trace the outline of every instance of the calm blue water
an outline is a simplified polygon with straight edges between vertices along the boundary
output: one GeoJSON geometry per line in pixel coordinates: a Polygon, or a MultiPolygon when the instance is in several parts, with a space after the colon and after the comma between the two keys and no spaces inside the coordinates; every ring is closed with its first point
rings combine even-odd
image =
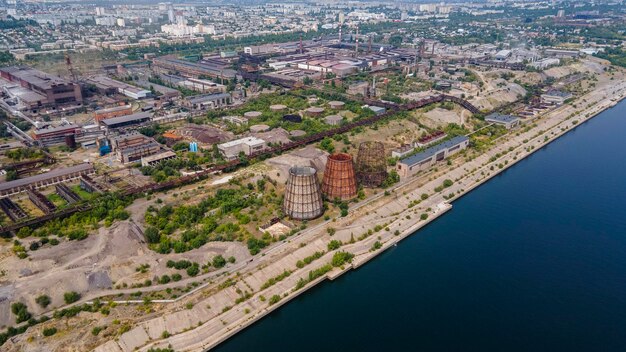
{"type": "Polygon", "coordinates": [[[523,161],[455,203],[452,211],[360,269],[313,289],[218,347],[218,352],[241,351],[507,351],[626,351],[626,177],[626,101],[604,113],[523,161]]]}

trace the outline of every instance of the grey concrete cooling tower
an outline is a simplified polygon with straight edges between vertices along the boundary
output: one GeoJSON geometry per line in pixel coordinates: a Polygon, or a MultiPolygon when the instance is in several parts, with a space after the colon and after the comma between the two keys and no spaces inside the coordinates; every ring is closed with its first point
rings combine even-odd
{"type": "Polygon", "coordinates": [[[286,185],[283,206],[283,210],[284,214],[295,220],[308,220],[316,218],[323,214],[323,205],[321,193],[316,173],[316,169],[307,166],[303,167],[292,167],[289,171],[289,176],[286,185]]]}

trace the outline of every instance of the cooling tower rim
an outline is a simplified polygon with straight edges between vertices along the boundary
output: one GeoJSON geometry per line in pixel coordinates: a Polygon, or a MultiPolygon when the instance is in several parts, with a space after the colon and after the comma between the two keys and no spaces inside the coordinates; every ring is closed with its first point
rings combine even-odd
{"type": "Polygon", "coordinates": [[[308,166],[294,166],[289,169],[289,171],[290,175],[297,176],[302,176],[306,177],[307,176],[311,176],[315,175],[317,171],[315,168],[308,166]]]}
{"type": "Polygon", "coordinates": [[[328,156],[328,159],[333,161],[334,162],[344,163],[353,161],[352,160],[352,156],[350,154],[344,153],[336,153],[328,156]]]}
{"type": "Polygon", "coordinates": [[[377,147],[382,146],[384,147],[384,143],[380,141],[364,141],[359,144],[359,148],[364,147],[369,147],[371,148],[375,146],[377,147]]]}

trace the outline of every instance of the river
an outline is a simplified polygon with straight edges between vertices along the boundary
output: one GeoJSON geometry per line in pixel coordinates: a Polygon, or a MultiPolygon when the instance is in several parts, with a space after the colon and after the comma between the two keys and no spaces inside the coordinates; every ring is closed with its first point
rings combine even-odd
{"type": "Polygon", "coordinates": [[[626,100],[585,123],[454,203],[450,212],[362,267],[312,289],[216,348],[217,352],[246,351],[547,351],[626,351],[626,135],[626,100]]]}

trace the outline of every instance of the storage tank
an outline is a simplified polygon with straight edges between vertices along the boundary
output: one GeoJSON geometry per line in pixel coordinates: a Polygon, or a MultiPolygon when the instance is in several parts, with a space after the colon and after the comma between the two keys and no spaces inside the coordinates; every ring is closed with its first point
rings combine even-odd
{"type": "Polygon", "coordinates": [[[360,143],[357,157],[356,168],[357,178],[358,182],[365,187],[379,187],[387,177],[387,171],[384,145],[382,142],[374,141],[369,141],[360,143]]]}
{"type": "Polygon", "coordinates": [[[286,184],[283,205],[283,213],[292,219],[297,220],[308,220],[316,218],[322,215],[324,211],[321,193],[317,177],[317,172],[315,168],[306,166],[298,167],[293,166],[289,171],[289,176],[286,184]]]}
{"type": "Polygon", "coordinates": [[[328,199],[332,200],[338,198],[342,200],[348,200],[357,196],[357,182],[352,157],[350,154],[342,153],[337,153],[329,156],[327,161],[322,184],[322,192],[328,199]]]}

